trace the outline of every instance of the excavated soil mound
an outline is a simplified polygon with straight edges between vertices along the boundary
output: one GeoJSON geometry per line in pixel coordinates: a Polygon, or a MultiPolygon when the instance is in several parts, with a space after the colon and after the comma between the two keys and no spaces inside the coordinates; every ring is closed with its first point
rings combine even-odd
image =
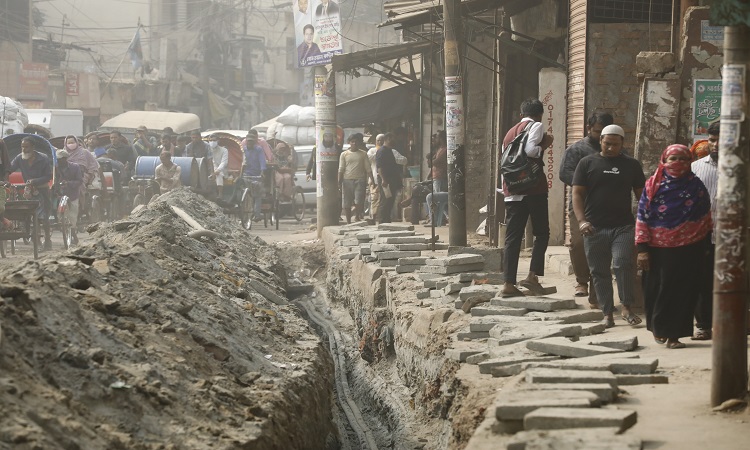
{"type": "Polygon", "coordinates": [[[215,205],[183,189],[165,195],[129,218],[94,229],[95,243],[66,254],[55,254],[0,274],[0,448],[64,449],[319,448],[335,445],[336,433],[331,417],[332,361],[313,331],[291,305],[282,305],[286,275],[273,248],[236,225],[215,205]],[[221,235],[216,239],[187,237],[191,228],[170,206],[181,208],[206,228],[221,235]]]}

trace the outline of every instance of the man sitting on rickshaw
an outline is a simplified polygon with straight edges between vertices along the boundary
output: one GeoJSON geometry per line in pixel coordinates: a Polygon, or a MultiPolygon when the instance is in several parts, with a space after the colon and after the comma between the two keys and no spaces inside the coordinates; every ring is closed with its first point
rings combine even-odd
{"type": "Polygon", "coordinates": [[[280,195],[282,201],[287,202],[291,201],[294,190],[294,178],[297,168],[297,160],[296,155],[286,143],[281,142],[276,145],[274,152],[274,157],[276,166],[275,177],[276,187],[280,195]]]}
{"type": "Polygon", "coordinates": [[[160,192],[162,194],[182,186],[181,179],[181,167],[171,161],[172,155],[167,151],[163,151],[160,155],[161,164],[156,167],[155,172],[155,181],[159,182],[160,192]]]}
{"type": "Polygon", "coordinates": [[[218,191],[219,198],[223,197],[224,180],[228,173],[229,153],[227,148],[219,145],[218,138],[216,134],[209,135],[209,146],[211,150],[211,155],[213,163],[214,171],[211,177],[215,179],[218,191]]]}
{"type": "Polygon", "coordinates": [[[83,182],[80,187],[80,196],[83,201],[79,203],[85,208],[87,207],[87,190],[98,174],[99,166],[95,156],[81,145],[79,143],[77,138],[73,136],[67,136],[65,142],[65,149],[69,155],[68,162],[72,164],[77,164],[82,169],[83,177],[83,182]]]}
{"type": "MultiPolygon", "coordinates": [[[[52,178],[52,163],[46,155],[35,150],[34,143],[31,137],[24,137],[21,142],[21,154],[15,157],[11,163],[10,172],[20,171],[26,184],[23,195],[24,199],[29,200],[38,200],[40,203],[37,213],[41,219],[44,231],[45,239],[43,246],[43,250],[51,250],[52,246],[51,242],[49,218],[51,206],[50,196],[48,183],[52,178]]],[[[34,235],[34,239],[39,238],[34,235]]]]}
{"type": "Polygon", "coordinates": [[[253,221],[258,221],[261,217],[261,209],[262,199],[264,192],[262,180],[262,175],[266,168],[266,158],[263,149],[257,143],[257,132],[252,130],[246,135],[245,145],[243,145],[243,158],[241,170],[242,177],[249,181],[251,195],[254,201],[253,212],[253,221]]]}
{"type": "Polygon", "coordinates": [[[78,242],[76,229],[78,221],[79,203],[79,199],[84,181],[84,172],[81,166],[69,161],[69,152],[63,149],[59,149],[56,153],[58,164],[55,176],[55,184],[59,183],[62,189],[62,194],[68,197],[68,219],[70,223],[71,242],[76,246],[78,242]]]}

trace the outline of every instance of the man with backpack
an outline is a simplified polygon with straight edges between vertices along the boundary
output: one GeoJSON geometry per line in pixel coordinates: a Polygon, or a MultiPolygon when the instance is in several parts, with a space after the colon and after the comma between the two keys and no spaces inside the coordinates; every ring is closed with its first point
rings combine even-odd
{"type": "Polygon", "coordinates": [[[537,99],[528,99],[521,104],[521,121],[508,131],[503,141],[501,172],[503,176],[503,189],[505,209],[506,232],[504,250],[504,284],[501,294],[504,298],[525,295],[516,287],[518,266],[521,245],[527,221],[530,217],[534,239],[529,274],[519,285],[528,289],[534,294],[539,295],[543,294],[543,289],[537,278],[544,275],[544,258],[549,239],[548,200],[548,188],[544,170],[543,153],[553,142],[553,137],[545,133],[541,122],[544,111],[543,103],[537,99]]]}

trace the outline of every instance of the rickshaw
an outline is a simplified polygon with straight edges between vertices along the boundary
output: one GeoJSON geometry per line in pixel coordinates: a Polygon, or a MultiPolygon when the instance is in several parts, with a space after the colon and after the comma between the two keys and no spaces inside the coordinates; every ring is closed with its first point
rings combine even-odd
{"type": "MultiPolygon", "coordinates": [[[[272,199],[273,205],[271,209],[272,214],[270,214],[272,223],[275,223],[276,230],[279,227],[278,220],[285,215],[292,215],[299,223],[303,220],[305,213],[305,198],[303,189],[295,183],[292,196],[290,201],[282,201],[276,193],[275,180],[276,163],[272,162],[268,164],[268,176],[272,189],[272,199]]],[[[292,152],[293,157],[297,158],[293,145],[291,145],[281,140],[273,138],[273,139],[266,140],[273,150],[280,142],[288,145],[292,152]]],[[[293,181],[297,182],[296,176],[293,176],[293,181]]]]}
{"type": "MultiPolygon", "coordinates": [[[[39,201],[24,199],[23,193],[26,188],[26,184],[20,171],[9,174],[9,182],[6,188],[8,192],[6,206],[5,217],[12,221],[15,229],[0,232],[0,254],[5,255],[5,241],[10,241],[11,253],[15,255],[15,241],[22,238],[25,243],[33,243],[34,257],[38,258],[39,216],[42,212],[39,201]]],[[[20,133],[7,136],[2,139],[5,143],[10,161],[16,158],[21,152],[21,141],[29,136],[33,141],[35,150],[48,156],[53,166],[53,175],[56,164],[56,150],[47,139],[35,134],[20,133]]],[[[54,213],[54,206],[58,203],[53,196],[53,190],[50,188],[50,215],[54,213]]],[[[48,184],[52,188],[52,179],[48,184]]]]}
{"type": "MultiPolygon", "coordinates": [[[[221,197],[216,196],[217,187],[213,171],[213,164],[208,165],[206,170],[210,172],[206,178],[208,186],[204,194],[210,197],[215,196],[217,204],[221,206],[226,214],[239,218],[241,225],[248,229],[252,229],[253,203],[253,198],[250,190],[257,190],[257,186],[253,186],[253,181],[245,179],[241,175],[243,157],[241,140],[235,136],[228,133],[218,132],[210,134],[218,136],[218,145],[227,148],[229,156],[228,161],[227,174],[224,178],[224,183],[221,197]]],[[[203,140],[209,140],[207,135],[203,140]]]]}
{"type": "MultiPolygon", "coordinates": [[[[97,158],[100,166],[98,173],[88,188],[88,204],[83,207],[87,211],[91,222],[99,222],[104,220],[111,221],[118,219],[123,213],[123,205],[128,203],[128,193],[126,187],[122,185],[119,171],[115,170],[112,165],[97,158]]],[[[87,139],[93,135],[97,136],[101,142],[109,142],[109,132],[93,132],[86,135],[87,139]]]]}
{"type": "MultiPolygon", "coordinates": [[[[160,193],[160,188],[158,183],[155,179],[156,168],[161,164],[160,158],[155,156],[139,156],[136,161],[135,170],[132,178],[129,183],[129,189],[133,197],[132,204],[133,208],[142,205],[148,204],[154,197],[160,193]]],[[[183,186],[193,189],[198,189],[199,170],[196,158],[190,157],[172,157],[172,162],[180,167],[181,171],[181,181],[183,186]]]]}

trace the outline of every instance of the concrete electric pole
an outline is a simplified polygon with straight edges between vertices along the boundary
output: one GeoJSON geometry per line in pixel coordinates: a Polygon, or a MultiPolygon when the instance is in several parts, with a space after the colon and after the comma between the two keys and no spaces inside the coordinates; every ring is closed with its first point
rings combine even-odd
{"type": "Polygon", "coordinates": [[[460,0],[444,0],[443,5],[445,72],[446,121],[449,203],[448,207],[449,219],[449,246],[467,246],[465,183],[465,114],[463,96],[463,75],[461,66],[460,53],[463,43],[463,21],[460,8],[460,0]]]}
{"type": "Polygon", "coordinates": [[[321,237],[323,228],[327,226],[337,225],[340,216],[341,206],[338,189],[338,174],[339,154],[335,143],[337,131],[336,122],[335,72],[329,72],[325,66],[315,66],[314,71],[314,91],[316,118],[315,126],[316,130],[317,214],[317,235],[321,237]]]}
{"type": "Polygon", "coordinates": [[[747,275],[748,203],[748,188],[750,164],[750,126],[748,102],[750,93],[747,77],[750,57],[750,9],[745,5],[744,17],[740,11],[735,11],[729,16],[715,17],[728,9],[736,8],[728,2],[717,2],[712,5],[712,25],[724,25],[724,57],[721,114],[719,172],[717,200],[717,229],[714,272],[712,374],[711,405],[717,406],[730,399],[743,398],[748,391],[748,347],[747,343],[748,281],[747,275]]]}

